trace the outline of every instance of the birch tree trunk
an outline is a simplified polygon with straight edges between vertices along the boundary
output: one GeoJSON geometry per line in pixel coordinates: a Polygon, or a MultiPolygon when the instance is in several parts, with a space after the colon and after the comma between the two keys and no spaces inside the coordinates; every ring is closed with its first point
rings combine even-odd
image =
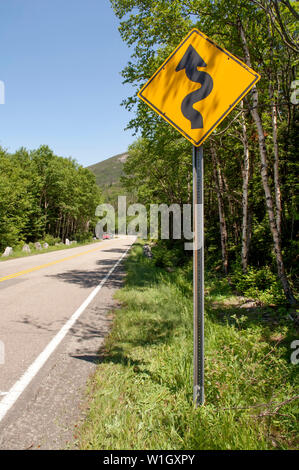
{"type": "Polygon", "coordinates": [[[278,111],[277,102],[274,91],[273,78],[273,73],[275,69],[274,54],[273,55],[274,43],[274,38],[273,31],[271,26],[271,22],[269,22],[268,25],[269,38],[271,45],[270,55],[271,59],[271,65],[269,73],[269,93],[271,110],[272,130],[274,161],[273,168],[274,180],[275,202],[276,224],[280,241],[281,239],[281,221],[282,215],[281,192],[280,188],[279,167],[279,153],[278,140],[277,119],[278,111]]]}
{"type": "Polygon", "coordinates": [[[279,154],[277,132],[277,103],[276,103],[271,83],[269,87],[271,102],[271,106],[272,128],[273,144],[274,156],[274,179],[276,214],[276,224],[280,241],[281,239],[281,218],[282,214],[281,195],[280,183],[279,174],[279,154]]]}
{"type": "MultiPolygon", "coordinates": [[[[227,198],[229,210],[230,213],[232,218],[232,224],[234,229],[233,232],[234,237],[234,241],[237,245],[239,238],[239,233],[240,233],[238,224],[237,223],[237,219],[235,216],[235,206],[233,201],[232,194],[228,185],[227,179],[226,178],[223,172],[221,172],[222,188],[223,186],[222,194],[225,194],[227,198]]],[[[217,157],[217,161],[219,165],[219,160],[217,157]]]]}
{"type": "MultiPolygon", "coordinates": [[[[259,97],[258,92],[256,87],[253,87],[252,92],[253,103],[252,104],[251,113],[257,129],[259,141],[259,145],[261,165],[261,174],[263,186],[265,194],[266,203],[266,207],[268,215],[270,228],[273,240],[274,250],[276,259],[278,274],[280,280],[282,284],[285,295],[290,304],[295,304],[296,302],[286,276],[282,254],[280,239],[276,223],[273,200],[269,184],[268,169],[268,160],[263,127],[261,118],[258,109],[259,97]]],[[[252,67],[250,55],[246,37],[241,21],[239,19],[238,25],[246,63],[249,67],[252,67]]]]}
{"type": "MultiPolygon", "coordinates": [[[[243,109],[242,117],[242,139],[244,150],[244,156],[242,174],[243,179],[242,192],[242,249],[241,253],[242,267],[243,272],[246,273],[248,266],[248,257],[250,241],[249,221],[248,210],[248,193],[250,170],[250,160],[249,147],[247,135],[247,129],[245,115],[244,111],[243,109]]],[[[244,104],[242,99],[241,105],[242,109],[244,108],[244,104]]]]}
{"type": "Polygon", "coordinates": [[[212,159],[213,169],[213,173],[215,184],[216,191],[217,195],[219,216],[220,228],[221,243],[222,257],[223,269],[226,275],[228,272],[228,242],[227,227],[224,207],[223,192],[223,186],[221,173],[221,169],[218,163],[217,158],[216,150],[212,142],[210,142],[210,147],[212,159]]]}

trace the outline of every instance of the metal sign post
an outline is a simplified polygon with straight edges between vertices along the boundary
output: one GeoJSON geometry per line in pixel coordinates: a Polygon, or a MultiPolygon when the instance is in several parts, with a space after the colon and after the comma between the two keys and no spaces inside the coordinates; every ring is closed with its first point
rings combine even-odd
{"type": "Polygon", "coordinates": [[[193,257],[193,295],[194,299],[193,306],[193,320],[194,342],[194,366],[193,397],[194,405],[197,406],[203,405],[204,401],[204,226],[203,215],[204,211],[203,188],[203,146],[198,147],[193,146],[193,230],[194,234],[193,257]]]}

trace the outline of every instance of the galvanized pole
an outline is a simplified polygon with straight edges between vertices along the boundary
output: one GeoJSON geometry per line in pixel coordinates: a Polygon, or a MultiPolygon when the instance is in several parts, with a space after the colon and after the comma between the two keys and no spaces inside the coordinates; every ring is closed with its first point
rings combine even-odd
{"type": "Polygon", "coordinates": [[[193,397],[194,405],[197,407],[204,404],[204,244],[203,209],[204,205],[203,194],[203,150],[202,146],[198,147],[193,146],[193,229],[194,235],[193,258],[193,290],[194,304],[193,308],[194,318],[194,374],[193,397]]]}

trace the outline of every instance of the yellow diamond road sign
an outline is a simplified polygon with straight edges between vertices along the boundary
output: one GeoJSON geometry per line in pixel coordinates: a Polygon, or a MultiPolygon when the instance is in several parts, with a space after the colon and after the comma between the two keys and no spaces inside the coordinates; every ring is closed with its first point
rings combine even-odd
{"type": "Polygon", "coordinates": [[[261,77],[257,73],[227,51],[217,45],[204,34],[197,29],[193,29],[183,40],[139,92],[138,96],[186,137],[194,146],[199,146],[248,92],[261,77]]]}

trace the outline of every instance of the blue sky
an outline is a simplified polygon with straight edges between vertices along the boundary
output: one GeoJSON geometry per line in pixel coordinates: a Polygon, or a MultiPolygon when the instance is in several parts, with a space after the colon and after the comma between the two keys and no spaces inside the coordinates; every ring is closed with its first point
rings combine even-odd
{"type": "Polygon", "coordinates": [[[128,146],[134,139],[130,131],[123,131],[132,115],[119,105],[125,97],[134,93],[132,87],[122,84],[121,70],[129,60],[131,51],[122,41],[118,29],[118,22],[108,0],[1,0],[0,5],[0,78],[5,84],[5,104],[0,106],[0,145],[12,152],[24,145],[27,149],[33,149],[43,144],[49,145],[57,155],[75,157],[82,165],[86,166],[127,150],[128,146]]]}

